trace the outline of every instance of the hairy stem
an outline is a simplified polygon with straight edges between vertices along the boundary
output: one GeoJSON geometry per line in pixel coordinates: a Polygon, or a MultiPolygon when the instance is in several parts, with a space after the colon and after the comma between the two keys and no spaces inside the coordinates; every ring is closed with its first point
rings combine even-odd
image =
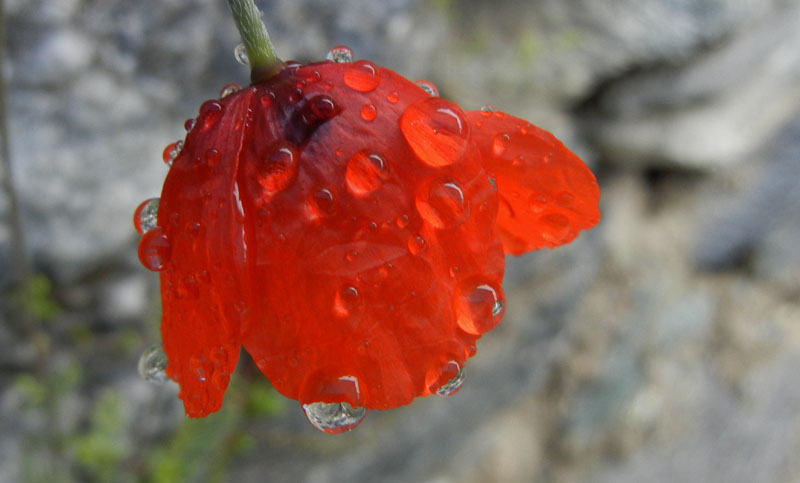
{"type": "Polygon", "coordinates": [[[227,0],[246,50],[251,70],[251,81],[254,83],[265,80],[280,70],[282,62],[277,56],[268,34],[266,27],[261,19],[261,13],[252,0],[227,0]]]}

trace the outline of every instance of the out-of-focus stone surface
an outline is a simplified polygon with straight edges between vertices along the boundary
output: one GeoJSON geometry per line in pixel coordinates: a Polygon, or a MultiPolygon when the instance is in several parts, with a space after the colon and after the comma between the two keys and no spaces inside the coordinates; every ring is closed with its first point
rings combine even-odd
{"type": "MultiPolygon", "coordinates": [[[[509,259],[506,278],[506,321],[480,341],[478,355],[467,364],[465,387],[451,398],[428,398],[392,411],[371,413],[355,432],[332,437],[314,431],[291,400],[279,417],[248,422],[249,447],[229,455],[224,471],[230,481],[627,482],[660,481],[800,482],[800,397],[795,371],[800,359],[800,53],[800,3],[796,0],[596,0],[517,2],[418,0],[367,1],[282,0],[262,3],[273,40],[284,58],[320,59],[331,46],[341,44],[408,77],[433,80],[442,95],[474,109],[488,102],[554,132],[596,167],[603,195],[601,224],[569,246],[509,259]]],[[[120,424],[102,440],[120,453],[125,482],[152,470],[147,449],[181,440],[182,417],[174,386],[151,386],[135,379],[137,352],[157,339],[157,278],[137,264],[131,214],[141,200],[158,194],[167,168],[160,160],[163,147],[184,135],[183,121],[227,82],[246,83],[247,71],[232,58],[237,35],[222,2],[162,0],[7,0],[8,125],[27,249],[35,268],[49,276],[58,310],[50,314],[41,294],[28,297],[28,310],[48,316],[37,326],[0,316],[0,482],[58,473],[79,481],[103,462],[82,460],[94,443],[84,437],[108,407],[120,424]]],[[[0,264],[9,262],[8,203],[0,199],[0,264]]],[[[196,465],[202,474],[220,456],[203,453],[201,441],[196,465]]],[[[212,428],[231,416],[212,415],[212,428]]]]}

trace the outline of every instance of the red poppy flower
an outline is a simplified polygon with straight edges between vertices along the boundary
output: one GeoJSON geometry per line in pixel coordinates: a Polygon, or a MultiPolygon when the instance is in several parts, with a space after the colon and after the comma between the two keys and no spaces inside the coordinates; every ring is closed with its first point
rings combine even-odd
{"type": "Polygon", "coordinates": [[[178,383],[188,416],[204,416],[218,409],[242,345],[281,394],[332,414],[311,413],[312,422],[333,433],[354,426],[359,416],[337,414],[347,408],[386,409],[409,403],[416,397],[457,391],[466,359],[475,354],[475,340],[501,322],[505,301],[501,285],[506,253],[516,254],[566,243],[599,221],[597,181],[585,165],[550,134],[510,115],[488,110],[464,112],[459,106],[389,70],[364,61],[288,64],[272,78],[203,104],[182,146],[169,146],[165,157],[174,157],[155,216],[152,202],[136,216],[145,231],[138,251],[145,267],[161,271],[164,349],[168,358],[167,375],[178,383]]]}

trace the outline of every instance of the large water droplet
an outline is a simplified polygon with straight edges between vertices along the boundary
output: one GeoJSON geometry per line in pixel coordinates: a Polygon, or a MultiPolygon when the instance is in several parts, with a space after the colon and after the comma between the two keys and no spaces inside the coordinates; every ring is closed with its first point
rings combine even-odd
{"type": "Polygon", "coordinates": [[[542,223],[542,236],[544,239],[553,243],[561,243],[571,232],[569,221],[564,215],[556,213],[552,213],[543,216],[540,220],[542,223]]]}
{"type": "Polygon", "coordinates": [[[467,150],[469,138],[469,130],[463,111],[455,104],[439,97],[432,97],[423,99],[412,104],[403,113],[400,120],[400,128],[408,144],[419,158],[425,163],[433,167],[441,167],[450,165],[462,159],[467,150]]]}
{"type": "Polygon", "coordinates": [[[134,213],[133,222],[138,233],[142,234],[156,227],[158,210],[160,199],[158,198],[151,198],[142,202],[137,208],[134,213]]]}
{"type": "Polygon", "coordinates": [[[234,55],[236,59],[240,64],[245,65],[249,65],[249,60],[246,48],[244,43],[239,43],[234,50],[234,55]]]}
{"type": "Polygon", "coordinates": [[[223,109],[220,103],[214,100],[210,100],[203,103],[200,108],[198,117],[198,121],[203,128],[204,129],[208,129],[215,125],[219,120],[221,118],[223,109]]]}
{"type": "Polygon", "coordinates": [[[273,192],[285,189],[293,184],[298,174],[298,154],[292,144],[284,142],[276,146],[266,157],[256,164],[257,180],[265,190],[273,192]]]}
{"type": "Polygon", "coordinates": [[[336,102],[328,95],[318,95],[308,100],[302,99],[302,92],[296,100],[296,108],[291,114],[288,121],[284,126],[284,132],[286,139],[295,145],[299,146],[307,141],[322,124],[339,113],[340,109],[336,102]]]}
{"type": "Polygon", "coordinates": [[[502,288],[493,284],[469,281],[460,284],[455,303],[455,311],[459,327],[469,334],[480,335],[494,328],[501,320],[504,314],[505,304],[502,288]]]}
{"type": "Polygon", "coordinates": [[[369,92],[375,89],[379,85],[380,78],[374,65],[367,61],[363,60],[357,62],[344,73],[344,83],[350,88],[359,92],[369,92]]]}
{"type": "Polygon", "coordinates": [[[341,63],[352,62],[354,55],[352,49],[346,46],[342,45],[338,45],[330,49],[326,55],[326,59],[334,62],[335,63],[341,63]]]}
{"type": "Polygon", "coordinates": [[[429,95],[433,97],[439,97],[439,92],[435,85],[429,81],[425,80],[416,80],[414,83],[429,95]]]}
{"type": "Polygon", "coordinates": [[[165,164],[171,166],[174,161],[180,153],[183,147],[183,140],[179,140],[170,144],[165,148],[162,154],[162,158],[165,164]]]}
{"type": "Polygon", "coordinates": [[[326,403],[318,402],[303,405],[303,409],[307,418],[315,428],[330,434],[336,434],[352,430],[362,422],[367,413],[367,409],[362,407],[354,407],[347,403],[326,403]]]}
{"type": "Polygon", "coordinates": [[[346,167],[345,180],[348,189],[354,196],[365,196],[371,193],[380,187],[386,176],[386,167],[384,159],[379,155],[368,150],[361,150],[354,154],[349,160],[346,167]]]}
{"type": "Polygon", "coordinates": [[[462,367],[455,361],[450,361],[442,368],[434,368],[429,371],[426,377],[426,381],[430,392],[440,396],[449,396],[454,394],[462,387],[464,380],[464,372],[462,367]]]}
{"type": "Polygon", "coordinates": [[[139,259],[145,268],[155,271],[160,271],[165,268],[171,254],[171,246],[162,228],[158,226],[146,232],[145,232],[140,241],[138,248],[139,259]]]}
{"type": "Polygon", "coordinates": [[[154,345],[149,347],[142,353],[138,362],[138,371],[141,377],[150,383],[159,384],[165,383],[168,379],[166,373],[167,357],[160,345],[154,345]]]}
{"type": "Polygon", "coordinates": [[[452,228],[461,224],[468,218],[470,211],[469,201],[465,199],[464,193],[458,184],[452,178],[439,178],[432,181],[427,188],[419,191],[415,199],[417,209],[425,221],[437,228],[452,228]]]}
{"type": "Polygon", "coordinates": [[[234,93],[239,91],[241,89],[239,85],[234,83],[231,83],[227,84],[221,89],[219,97],[224,98],[234,93]]]}

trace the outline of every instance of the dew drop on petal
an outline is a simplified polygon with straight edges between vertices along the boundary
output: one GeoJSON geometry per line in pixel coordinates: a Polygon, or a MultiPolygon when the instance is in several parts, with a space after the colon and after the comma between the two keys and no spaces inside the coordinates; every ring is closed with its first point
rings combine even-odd
{"type": "Polygon", "coordinates": [[[494,107],[490,104],[486,104],[480,108],[481,115],[484,117],[490,117],[495,111],[494,107]]]}
{"type": "Polygon", "coordinates": [[[249,60],[246,48],[244,43],[239,43],[234,50],[234,55],[236,59],[240,64],[245,65],[249,65],[249,60]]]}
{"type": "Polygon", "coordinates": [[[458,294],[455,299],[455,311],[459,327],[469,334],[480,335],[494,328],[501,320],[504,314],[505,304],[503,291],[500,287],[489,283],[476,283],[472,281],[467,281],[459,285],[458,294]]]}
{"type": "Polygon", "coordinates": [[[219,121],[222,116],[222,106],[217,101],[209,100],[202,104],[199,111],[198,122],[201,122],[202,129],[208,129],[214,126],[219,121]]]}
{"type": "Polygon", "coordinates": [[[574,197],[570,192],[562,191],[556,195],[555,200],[557,204],[563,207],[567,208],[573,205],[574,197]]]}
{"type": "Polygon", "coordinates": [[[432,167],[441,167],[451,165],[461,160],[467,151],[469,139],[469,130],[463,111],[455,104],[439,97],[432,97],[423,99],[412,104],[403,113],[400,120],[400,128],[406,141],[420,160],[432,167]]]}
{"type": "Polygon", "coordinates": [[[544,239],[553,243],[561,243],[571,232],[569,221],[564,215],[557,213],[552,213],[543,216],[540,220],[542,223],[542,236],[544,239]]]}
{"type": "Polygon", "coordinates": [[[379,85],[380,78],[374,65],[367,61],[362,60],[357,62],[344,73],[344,84],[354,90],[360,92],[369,92],[375,89],[379,85]]]}
{"type": "Polygon", "coordinates": [[[414,255],[418,255],[424,250],[426,246],[426,242],[424,238],[420,236],[416,235],[412,235],[407,242],[407,246],[410,252],[414,255]]]}
{"type": "Polygon", "coordinates": [[[239,85],[234,83],[230,83],[226,85],[221,89],[219,97],[224,98],[234,93],[239,91],[241,89],[239,85]]]}
{"type": "Polygon", "coordinates": [[[399,101],[400,97],[398,92],[396,91],[392,91],[388,93],[386,97],[387,101],[393,104],[395,104],[399,101]]]}
{"type": "Polygon", "coordinates": [[[367,413],[367,409],[362,407],[354,407],[347,403],[329,403],[315,402],[317,403],[304,404],[303,409],[307,418],[315,428],[326,433],[335,434],[346,432],[351,430],[358,426],[363,420],[367,413]]]}
{"type": "Polygon", "coordinates": [[[151,198],[142,202],[137,208],[134,213],[133,222],[138,233],[142,234],[156,227],[158,210],[160,199],[158,198],[151,198]]]}
{"type": "Polygon", "coordinates": [[[175,142],[168,145],[164,150],[162,154],[162,158],[164,163],[171,166],[174,161],[180,153],[183,147],[183,140],[179,140],[175,142]]]}
{"type": "Polygon", "coordinates": [[[435,85],[429,81],[425,80],[416,80],[414,83],[429,95],[433,97],[439,97],[439,92],[435,85]]]}
{"type": "Polygon", "coordinates": [[[327,120],[335,116],[339,112],[339,108],[335,101],[329,95],[317,95],[310,99],[309,104],[312,113],[316,118],[318,120],[322,121],[327,120]]]}
{"type": "Polygon", "coordinates": [[[429,391],[439,396],[449,396],[455,394],[462,387],[464,380],[464,372],[462,367],[455,361],[450,361],[442,368],[435,368],[429,371],[426,377],[426,381],[429,391]]]}
{"type": "Polygon", "coordinates": [[[256,164],[257,180],[260,185],[267,191],[279,191],[285,189],[293,184],[298,174],[298,154],[295,147],[290,143],[284,142],[279,144],[265,157],[256,164]]]}
{"type": "Polygon", "coordinates": [[[549,200],[545,195],[539,194],[535,194],[530,196],[529,201],[529,206],[530,210],[534,213],[541,213],[545,209],[547,205],[549,200]]]}
{"type": "Polygon", "coordinates": [[[184,128],[187,133],[191,131],[194,126],[196,122],[195,119],[187,119],[184,124],[184,128]]]}
{"type": "Polygon", "coordinates": [[[361,109],[360,114],[361,118],[366,121],[369,122],[373,121],[377,116],[377,108],[372,104],[364,104],[361,109]]]}
{"type": "Polygon", "coordinates": [[[159,271],[164,269],[171,255],[171,246],[162,228],[157,226],[143,234],[138,247],[138,252],[139,258],[144,267],[153,271],[159,271]]]}
{"type": "Polygon", "coordinates": [[[148,382],[155,384],[164,384],[168,379],[166,373],[167,359],[166,355],[160,345],[153,345],[144,350],[139,359],[138,364],[138,371],[141,377],[148,382]]]}
{"type": "Polygon", "coordinates": [[[470,211],[469,201],[465,199],[463,191],[454,179],[448,178],[437,178],[430,183],[427,188],[419,191],[415,199],[416,207],[423,219],[435,228],[452,228],[461,224],[468,218],[470,211]]]}
{"type": "Polygon", "coordinates": [[[507,149],[510,142],[510,138],[509,134],[505,133],[499,133],[494,136],[492,144],[492,151],[495,157],[499,157],[503,155],[507,149]]]}
{"type": "Polygon", "coordinates": [[[325,187],[312,192],[308,199],[308,210],[310,213],[311,217],[316,218],[333,213],[335,206],[335,200],[331,191],[325,187]]]}
{"type": "Polygon", "coordinates": [[[326,55],[326,59],[331,61],[335,63],[341,63],[352,62],[354,55],[352,49],[346,46],[342,45],[338,45],[330,49],[326,55]]]}
{"type": "Polygon", "coordinates": [[[379,155],[368,150],[360,150],[353,155],[349,160],[346,167],[345,176],[346,186],[351,193],[356,196],[365,196],[371,193],[380,187],[386,177],[386,165],[384,159],[379,155]]]}
{"type": "Polygon", "coordinates": [[[334,298],[333,313],[338,317],[344,318],[349,317],[356,306],[358,302],[359,296],[358,290],[354,287],[350,286],[346,286],[337,292],[334,298]]]}

